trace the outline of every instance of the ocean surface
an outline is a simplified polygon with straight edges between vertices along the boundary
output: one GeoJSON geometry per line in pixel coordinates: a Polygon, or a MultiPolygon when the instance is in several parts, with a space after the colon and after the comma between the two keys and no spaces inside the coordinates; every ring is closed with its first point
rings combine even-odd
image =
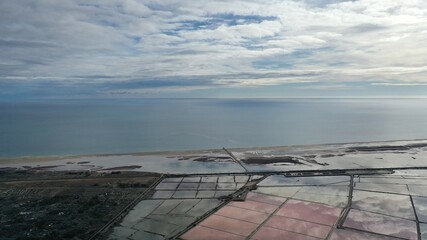
{"type": "Polygon", "coordinates": [[[151,151],[202,149],[228,147],[282,146],[287,145],[393,140],[427,139],[427,99],[141,99],[139,100],[71,100],[67,101],[0,103],[0,157],[19,156],[119,153],[151,151]]]}

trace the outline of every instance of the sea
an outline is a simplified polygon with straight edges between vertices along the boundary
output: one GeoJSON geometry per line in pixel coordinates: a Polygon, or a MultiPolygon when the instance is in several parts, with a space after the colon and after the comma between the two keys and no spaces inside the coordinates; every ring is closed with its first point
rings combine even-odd
{"type": "Polygon", "coordinates": [[[427,99],[345,99],[341,98],[331,99],[169,99],[49,100],[21,102],[0,102],[0,157],[67,155],[124,153],[179,150],[248,147],[277,146],[376,141],[395,140],[427,139],[427,99]]]}

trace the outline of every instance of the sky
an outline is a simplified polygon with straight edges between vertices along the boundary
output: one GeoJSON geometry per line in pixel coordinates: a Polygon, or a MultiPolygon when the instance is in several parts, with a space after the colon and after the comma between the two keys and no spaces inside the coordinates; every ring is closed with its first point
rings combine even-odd
{"type": "Polygon", "coordinates": [[[420,97],[427,96],[427,0],[362,0],[358,1],[332,0],[200,0],[90,0],[0,0],[0,100],[79,98],[214,97],[234,98],[279,97],[420,97]]]}

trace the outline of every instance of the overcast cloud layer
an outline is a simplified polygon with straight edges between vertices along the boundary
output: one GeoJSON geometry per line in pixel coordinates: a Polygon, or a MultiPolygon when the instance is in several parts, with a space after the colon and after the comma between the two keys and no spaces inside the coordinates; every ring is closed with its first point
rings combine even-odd
{"type": "MultiPolygon", "coordinates": [[[[279,88],[304,92],[309,90],[310,95],[325,91],[345,91],[351,89],[362,91],[385,88],[427,89],[427,0],[365,0],[357,1],[317,0],[295,1],[289,0],[265,1],[211,0],[207,1],[181,0],[98,0],[87,1],[79,0],[1,0],[0,5],[0,97],[41,96],[133,96],[174,96],[178,93],[182,96],[199,96],[204,93],[210,96],[221,96],[220,91],[226,91],[237,96],[242,89],[250,89],[251,94],[260,89],[264,96],[269,96],[269,89],[279,88]]],[[[270,90],[273,96],[287,96],[276,91],[270,90]]]]}

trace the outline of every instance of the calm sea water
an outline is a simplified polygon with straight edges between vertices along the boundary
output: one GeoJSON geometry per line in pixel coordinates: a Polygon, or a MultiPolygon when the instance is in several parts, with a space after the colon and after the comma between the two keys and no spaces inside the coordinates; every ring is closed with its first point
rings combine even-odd
{"type": "Polygon", "coordinates": [[[0,156],[56,155],[100,153],[118,153],[148,151],[218,148],[223,147],[246,147],[365,141],[417,139],[427,138],[427,99],[259,99],[255,100],[245,99],[148,99],[144,100],[73,101],[10,103],[0,103],[0,156]]]}

